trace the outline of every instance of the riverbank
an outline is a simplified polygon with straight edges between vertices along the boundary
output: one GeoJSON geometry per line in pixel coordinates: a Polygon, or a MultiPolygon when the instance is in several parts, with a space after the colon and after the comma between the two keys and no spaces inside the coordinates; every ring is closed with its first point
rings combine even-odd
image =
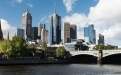
{"type": "Polygon", "coordinates": [[[64,60],[34,60],[30,59],[32,60],[0,60],[0,65],[22,65],[33,64],[31,65],[40,64],[59,64],[68,63],[68,61],[64,60]]]}

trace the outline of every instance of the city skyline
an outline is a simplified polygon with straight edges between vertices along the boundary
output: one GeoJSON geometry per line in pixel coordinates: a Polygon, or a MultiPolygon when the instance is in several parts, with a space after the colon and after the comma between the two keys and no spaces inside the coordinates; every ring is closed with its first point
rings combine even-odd
{"type": "MultiPolygon", "coordinates": [[[[87,26],[90,22],[91,23],[95,25],[96,34],[97,32],[96,36],[98,36],[98,34],[101,34],[105,36],[105,42],[106,44],[110,44],[114,45],[121,46],[121,38],[119,34],[121,33],[120,26],[121,28],[120,18],[121,16],[120,11],[121,13],[120,4],[120,0],[84,0],[86,1],[80,0],[67,0],[59,1],[55,0],[49,1],[41,1],[37,0],[36,2],[32,0],[28,0],[24,1],[25,0],[20,0],[18,3],[17,0],[8,0],[10,1],[4,0],[5,1],[1,1],[0,4],[1,5],[0,10],[2,10],[0,14],[0,18],[2,19],[2,25],[4,24],[4,27],[2,26],[2,30],[9,29],[12,27],[22,28],[21,27],[21,15],[26,11],[26,7],[28,4],[29,10],[33,18],[32,25],[33,27],[37,27],[39,22],[45,23],[47,27],[46,27],[48,30],[48,18],[53,12],[54,2],[57,8],[57,14],[59,14],[62,18],[62,22],[69,22],[72,24],[76,24],[77,26],[77,38],[84,38],[84,32],[83,28],[87,26]],[[68,7],[72,6],[72,8],[70,8],[68,7]],[[46,6],[45,6],[46,4],[48,5],[46,6]],[[116,4],[115,6],[113,5],[116,4]],[[2,7],[5,6],[4,8],[2,7]],[[50,3],[48,4],[46,3],[50,3]],[[69,4],[70,6],[68,6],[69,4]],[[41,13],[41,17],[40,15],[41,13]],[[11,5],[12,4],[14,5],[11,5]],[[37,19],[38,18],[40,19],[37,19]]],[[[63,26],[63,23],[62,24],[63,26]]]]}

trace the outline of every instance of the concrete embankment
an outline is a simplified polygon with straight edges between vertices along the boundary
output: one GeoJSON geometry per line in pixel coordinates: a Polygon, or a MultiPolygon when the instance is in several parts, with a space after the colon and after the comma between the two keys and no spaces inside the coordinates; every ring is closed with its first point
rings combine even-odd
{"type": "Polygon", "coordinates": [[[65,60],[0,60],[0,65],[20,65],[33,64],[56,64],[67,63],[67,61],[65,60]]]}

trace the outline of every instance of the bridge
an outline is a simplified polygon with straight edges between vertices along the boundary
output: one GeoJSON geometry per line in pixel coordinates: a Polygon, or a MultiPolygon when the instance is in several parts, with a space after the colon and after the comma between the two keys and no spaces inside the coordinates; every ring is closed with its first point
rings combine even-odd
{"type": "Polygon", "coordinates": [[[120,54],[121,56],[121,50],[93,50],[89,51],[69,51],[71,55],[71,57],[79,55],[90,55],[96,57],[97,57],[97,61],[100,65],[102,63],[102,59],[109,56],[114,55],[118,54],[116,55],[120,54]]]}

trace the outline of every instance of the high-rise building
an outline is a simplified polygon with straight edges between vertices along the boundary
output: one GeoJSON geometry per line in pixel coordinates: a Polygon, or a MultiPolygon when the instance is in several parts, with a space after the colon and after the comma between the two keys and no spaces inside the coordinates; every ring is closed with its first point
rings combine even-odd
{"type": "Polygon", "coordinates": [[[100,44],[104,45],[104,36],[100,34],[99,35],[98,44],[100,44]]]}
{"type": "Polygon", "coordinates": [[[45,24],[43,24],[39,23],[38,26],[38,39],[41,39],[41,33],[42,29],[45,29],[45,24]]]}
{"type": "Polygon", "coordinates": [[[0,41],[4,40],[3,39],[3,34],[1,26],[1,19],[0,22],[0,41]]]}
{"type": "Polygon", "coordinates": [[[9,32],[7,36],[9,35],[9,39],[12,40],[12,37],[17,36],[22,36],[20,37],[24,38],[24,30],[19,28],[14,28],[12,29],[11,29],[7,32],[9,32]]]}
{"type": "Polygon", "coordinates": [[[37,40],[38,38],[38,27],[32,27],[32,40],[37,40]]]}
{"type": "Polygon", "coordinates": [[[89,26],[84,28],[84,32],[85,42],[89,43],[90,44],[96,44],[96,33],[94,27],[94,25],[92,24],[90,25],[89,26]]]}
{"type": "Polygon", "coordinates": [[[54,7],[54,14],[50,16],[49,17],[49,37],[48,44],[51,44],[49,45],[54,44],[60,44],[61,40],[61,17],[60,16],[56,14],[56,7],[54,7]]]}
{"type": "Polygon", "coordinates": [[[71,24],[70,27],[70,38],[75,39],[77,39],[77,28],[75,24],[71,24]]]}
{"type": "Polygon", "coordinates": [[[42,42],[47,43],[48,43],[48,30],[42,29],[41,34],[41,38],[42,42]]]}
{"type": "Polygon", "coordinates": [[[70,23],[69,22],[65,22],[64,25],[64,43],[68,43],[68,39],[70,38],[70,23]]]}
{"type": "Polygon", "coordinates": [[[30,40],[32,38],[31,34],[32,28],[32,17],[28,10],[28,9],[27,7],[26,11],[22,16],[22,28],[24,31],[24,37],[26,40],[30,40]]]}

